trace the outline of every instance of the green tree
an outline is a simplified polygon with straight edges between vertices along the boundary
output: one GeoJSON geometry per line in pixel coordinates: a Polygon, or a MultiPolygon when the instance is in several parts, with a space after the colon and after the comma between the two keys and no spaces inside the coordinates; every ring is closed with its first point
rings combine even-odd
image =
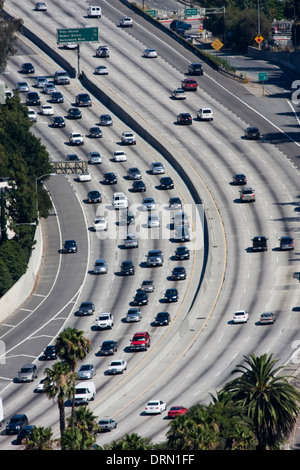
{"type": "Polygon", "coordinates": [[[7,61],[9,57],[17,52],[16,44],[17,40],[16,32],[21,32],[21,29],[23,22],[21,19],[10,18],[6,18],[3,9],[4,3],[5,2],[1,0],[0,3],[0,73],[3,73],[6,67],[7,61]]]}
{"type": "Polygon", "coordinates": [[[87,406],[81,406],[75,410],[74,415],[74,428],[72,431],[71,424],[71,418],[67,419],[69,426],[66,430],[63,435],[62,442],[62,447],[66,450],[88,450],[92,448],[96,441],[96,436],[99,430],[99,426],[96,421],[96,416],[91,412],[87,406]]]}
{"type": "Polygon", "coordinates": [[[24,446],[25,450],[53,450],[56,445],[56,441],[52,439],[52,434],[51,428],[37,427],[32,430],[32,431],[29,437],[25,439],[24,446]]]}
{"type": "Polygon", "coordinates": [[[109,445],[105,445],[104,448],[106,450],[142,450],[151,450],[152,446],[151,442],[149,438],[143,438],[137,434],[135,433],[131,433],[133,434],[126,434],[124,438],[118,441],[113,441],[113,443],[109,445]]]}
{"type": "Polygon", "coordinates": [[[8,267],[3,259],[1,259],[1,246],[0,248],[0,297],[1,297],[13,286],[14,282],[14,281],[8,267]]]}
{"type": "Polygon", "coordinates": [[[282,367],[274,368],[278,361],[272,358],[271,354],[268,358],[267,354],[257,357],[253,353],[249,357],[245,357],[245,365],[238,365],[231,373],[241,373],[241,375],[226,384],[224,390],[231,394],[233,400],[236,404],[244,407],[247,411],[247,416],[252,420],[253,430],[257,440],[257,450],[273,449],[278,447],[285,437],[290,433],[294,426],[299,412],[300,392],[292,385],[288,382],[287,377],[281,376],[276,376],[282,367]]]}

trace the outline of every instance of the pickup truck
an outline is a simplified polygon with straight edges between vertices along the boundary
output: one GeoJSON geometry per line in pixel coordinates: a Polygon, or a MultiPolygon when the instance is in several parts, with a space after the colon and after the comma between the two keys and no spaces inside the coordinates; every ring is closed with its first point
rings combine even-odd
{"type": "Polygon", "coordinates": [[[138,246],[138,240],[135,234],[133,233],[127,233],[127,235],[125,239],[124,240],[125,244],[125,248],[137,248],[138,246]]]}
{"type": "Polygon", "coordinates": [[[84,384],[80,383],[75,386],[75,398],[74,396],[75,405],[80,405],[89,403],[87,402],[93,400],[94,400],[96,390],[94,382],[85,382],[84,384]]]}
{"type": "Polygon", "coordinates": [[[114,324],[114,322],[113,315],[109,312],[103,312],[105,313],[101,313],[95,323],[95,328],[98,329],[102,330],[103,329],[111,329],[114,324]]]}
{"type": "Polygon", "coordinates": [[[121,360],[113,360],[110,364],[107,370],[107,374],[113,374],[111,375],[118,374],[123,374],[123,371],[127,369],[127,363],[125,360],[121,360]]]}
{"type": "Polygon", "coordinates": [[[144,331],[145,332],[139,332],[135,333],[131,341],[130,346],[131,351],[135,351],[146,350],[150,347],[150,337],[149,333],[144,331]]]}
{"type": "Polygon", "coordinates": [[[54,83],[56,84],[60,84],[65,85],[70,84],[70,78],[67,72],[63,70],[59,71],[56,71],[54,74],[54,83]]]}

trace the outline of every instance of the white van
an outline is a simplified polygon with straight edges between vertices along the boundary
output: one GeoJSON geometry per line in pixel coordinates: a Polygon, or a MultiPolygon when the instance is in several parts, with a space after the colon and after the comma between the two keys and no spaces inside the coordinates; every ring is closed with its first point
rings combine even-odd
{"type": "Polygon", "coordinates": [[[89,6],[88,10],[87,8],[87,13],[88,17],[94,17],[92,18],[98,17],[96,18],[101,18],[101,7],[97,6],[89,6]]]}
{"type": "Polygon", "coordinates": [[[76,385],[75,388],[75,405],[80,405],[89,403],[87,402],[93,400],[94,400],[96,389],[94,382],[84,382],[86,383],[81,383],[76,385]]]}

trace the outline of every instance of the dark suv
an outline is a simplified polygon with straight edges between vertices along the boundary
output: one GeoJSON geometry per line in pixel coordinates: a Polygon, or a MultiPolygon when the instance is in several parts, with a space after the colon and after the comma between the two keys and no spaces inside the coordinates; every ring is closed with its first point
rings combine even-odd
{"type": "Polygon", "coordinates": [[[133,275],[135,272],[134,266],[132,262],[133,261],[127,260],[126,261],[122,261],[121,266],[121,274],[124,275],[133,275]]]}
{"type": "Polygon", "coordinates": [[[26,99],[26,105],[28,106],[39,105],[41,104],[41,100],[38,93],[36,92],[28,92],[26,99]]]}
{"type": "Polygon", "coordinates": [[[75,240],[66,240],[64,244],[64,252],[67,253],[77,253],[77,248],[78,250],[77,244],[75,240]]]}
{"type": "Polygon", "coordinates": [[[192,25],[183,21],[179,20],[173,20],[170,24],[170,29],[174,31],[183,30],[190,30],[192,27],[192,25]]]}
{"type": "Polygon", "coordinates": [[[6,434],[18,434],[21,429],[26,426],[28,426],[28,419],[26,415],[24,414],[15,414],[10,420],[6,426],[6,434]]]}
{"type": "Polygon", "coordinates": [[[282,236],[280,239],[280,248],[282,251],[287,250],[294,250],[294,246],[293,239],[291,236],[282,236]]]}
{"type": "Polygon", "coordinates": [[[188,73],[191,75],[203,75],[203,68],[201,63],[191,63],[188,68],[188,73]]]}
{"type": "Polygon", "coordinates": [[[267,240],[269,239],[264,236],[257,236],[252,239],[253,246],[252,244],[252,247],[253,251],[267,251],[267,240]]]}

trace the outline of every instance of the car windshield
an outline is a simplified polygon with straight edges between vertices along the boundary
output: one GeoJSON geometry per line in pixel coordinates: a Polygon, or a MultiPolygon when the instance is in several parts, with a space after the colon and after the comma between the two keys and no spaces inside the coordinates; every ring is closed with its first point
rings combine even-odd
{"type": "Polygon", "coordinates": [[[91,368],[91,366],[89,365],[82,365],[80,368],[81,371],[90,370],[91,368]]]}
{"type": "Polygon", "coordinates": [[[103,342],[102,347],[102,349],[111,349],[114,345],[114,343],[112,342],[103,342]]]}
{"type": "Polygon", "coordinates": [[[21,368],[21,373],[27,373],[32,371],[32,368],[31,367],[27,367],[25,368],[21,368]]]}

